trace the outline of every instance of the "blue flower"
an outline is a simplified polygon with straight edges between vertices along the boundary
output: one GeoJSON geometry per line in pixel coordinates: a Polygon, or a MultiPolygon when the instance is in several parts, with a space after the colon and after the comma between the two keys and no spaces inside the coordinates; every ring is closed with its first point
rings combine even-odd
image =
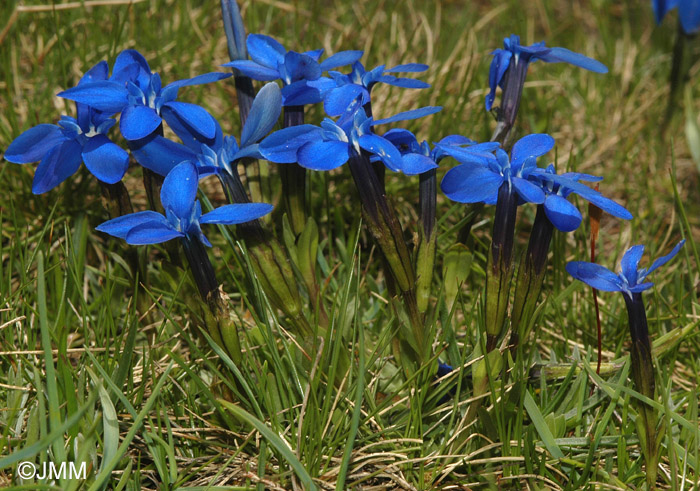
{"type": "Polygon", "coordinates": [[[686,34],[691,34],[697,32],[700,28],[700,0],[652,0],[652,4],[657,24],[660,24],[667,12],[677,7],[678,9],[681,26],[683,30],[686,34]]]}
{"type": "Polygon", "coordinates": [[[527,175],[530,180],[540,185],[545,192],[544,208],[547,217],[558,230],[566,232],[572,231],[578,228],[582,220],[582,216],[577,208],[567,200],[568,196],[574,193],[610,214],[619,218],[632,219],[631,213],[625,208],[593,189],[578,182],[582,181],[595,182],[602,180],[601,177],[578,173],[568,173],[557,175],[554,167],[551,163],[546,169],[538,168],[530,169],[527,175]]]}
{"type": "Polygon", "coordinates": [[[399,151],[389,140],[373,133],[370,128],[377,125],[418,118],[438,112],[441,107],[425,107],[400,113],[392,117],[376,121],[367,116],[358,98],[337,122],[328,118],[324,119],[319,127],[312,125],[301,125],[280,130],[265,138],[260,144],[260,152],[268,160],[279,163],[291,163],[296,162],[303,167],[313,170],[331,170],[345,164],[353,154],[360,154],[363,149],[382,162],[392,171],[410,173],[411,169],[403,167],[403,160],[399,151]]]}
{"type": "Polygon", "coordinates": [[[246,44],[251,60],[236,60],[222,65],[237,69],[243,74],[255,80],[266,81],[282,80],[283,86],[282,93],[284,106],[296,106],[320,102],[324,92],[336,86],[331,79],[321,77],[322,72],[356,62],[363,55],[363,51],[342,51],[331,56],[322,62],[318,61],[324,50],[318,50],[301,53],[286,50],[279,42],[269,36],[258,34],[250,34],[247,38],[246,44]],[[314,81],[313,86],[308,82],[314,81]]]}
{"type": "Polygon", "coordinates": [[[431,84],[415,79],[395,76],[391,73],[412,73],[423,72],[429,69],[428,65],[415,63],[399,65],[387,70],[383,64],[368,72],[359,61],[354,63],[350,74],[344,74],[334,71],[328,71],[336,86],[324,93],[324,110],[330,116],[339,116],[351,105],[354,100],[361,96],[363,105],[370,101],[370,93],[375,84],[384,83],[405,88],[428,88],[431,84]]]}
{"type": "MultiPolygon", "coordinates": [[[[40,161],[33,179],[32,190],[33,194],[41,194],[52,189],[75,173],[83,161],[91,173],[101,181],[110,184],[119,182],[127,170],[129,157],[127,152],[109,140],[106,134],[116,121],[100,111],[79,103],[75,105],[77,118],[62,115],[57,125],[41,124],[29,129],[16,138],[5,151],[5,159],[11,162],[21,164],[40,161]]],[[[88,85],[95,81],[108,80],[108,65],[103,61],[91,68],[82,78],[77,87],[88,85]]]]}
{"type": "Polygon", "coordinates": [[[175,238],[198,239],[204,244],[211,247],[210,243],[201,231],[200,225],[204,223],[233,225],[250,221],[261,217],[271,212],[274,206],[263,203],[228,204],[202,215],[201,204],[196,199],[199,175],[195,166],[192,162],[184,162],[174,167],[164,180],[161,191],[161,202],[165,211],[165,216],[154,211],[144,211],[126,215],[105,222],[98,226],[97,230],[125,240],[128,244],[137,245],[161,243],[175,238]]]}
{"type": "Polygon", "coordinates": [[[451,200],[464,203],[475,203],[496,204],[499,191],[502,185],[512,186],[522,201],[540,204],[545,201],[545,194],[541,187],[529,181],[527,177],[532,168],[536,168],[536,158],[550,151],[554,145],[554,139],[546,134],[532,134],[522,138],[513,145],[510,158],[507,153],[498,147],[493,154],[493,143],[483,144],[462,148],[450,145],[440,145],[441,149],[463,164],[447,171],[441,183],[442,190],[451,200]]]}
{"type": "Polygon", "coordinates": [[[535,61],[540,60],[550,63],[565,62],[598,73],[607,73],[607,67],[601,63],[585,56],[560,47],[546,48],[544,42],[536,43],[530,46],[521,46],[519,36],[512,35],[504,40],[504,49],[497,49],[492,52],[493,58],[490,68],[489,78],[490,92],[486,97],[486,109],[491,110],[494,101],[497,86],[502,86],[503,77],[512,62],[515,66],[521,62],[528,64],[535,61]]]}
{"type": "Polygon", "coordinates": [[[141,165],[163,176],[167,175],[174,166],[183,161],[189,161],[196,164],[200,177],[226,172],[232,175],[235,171],[230,164],[244,157],[261,158],[257,142],[273,128],[277,121],[281,112],[281,96],[279,87],[274,83],[268,83],[258,93],[253,103],[248,117],[242,131],[240,147],[234,136],[224,136],[219,123],[215,121],[215,134],[213,139],[204,139],[190,126],[175,123],[172,128],[185,144],[179,144],[156,134],[132,148],[133,155],[141,165]]]}
{"type": "Polygon", "coordinates": [[[623,292],[631,299],[635,293],[639,293],[652,287],[653,283],[644,281],[648,275],[666,263],[676,255],[684,244],[686,240],[682,240],[669,254],[655,260],[648,269],[637,269],[644,251],[644,245],[636,245],[626,251],[621,261],[621,271],[617,274],[600,265],[594,263],[574,261],[567,264],[566,269],[570,275],[579,280],[598,290],[623,292]]]}
{"type": "Polygon", "coordinates": [[[144,57],[134,50],[127,50],[118,57],[113,70],[116,74],[122,66],[130,67],[135,72],[126,81],[112,79],[80,84],[57,95],[84,104],[100,111],[111,114],[120,112],[120,130],[126,140],[138,140],[153,134],[161,124],[163,119],[170,124],[189,125],[205,138],[213,138],[215,134],[215,122],[213,117],[200,106],[177,101],[178,92],[181,87],[208,83],[231,77],[230,73],[213,72],[173,82],[162,88],[160,74],[152,73],[144,57]]]}

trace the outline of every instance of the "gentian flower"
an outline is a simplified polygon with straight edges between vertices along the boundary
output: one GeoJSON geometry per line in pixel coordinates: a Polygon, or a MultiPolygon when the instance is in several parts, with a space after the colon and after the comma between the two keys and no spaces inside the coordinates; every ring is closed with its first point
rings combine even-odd
{"type": "Polygon", "coordinates": [[[505,184],[510,188],[512,187],[523,201],[539,204],[545,201],[545,193],[541,188],[527,179],[527,175],[536,164],[536,158],[550,151],[554,145],[554,138],[545,134],[532,134],[524,137],[514,144],[509,158],[507,153],[498,147],[494,153],[490,153],[493,143],[461,148],[448,145],[439,145],[442,150],[463,164],[446,172],[441,184],[442,191],[452,200],[463,203],[475,203],[496,204],[500,187],[505,184]]]}
{"type": "Polygon", "coordinates": [[[607,73],[607,67],[596,60],[560,47],[547,48],[544,42],[536,43],[530,46],[520,46],[520,36],[512,35],[504,40],[504,49],[497,49],[492,52],[493,58],[490,68],[489,78],[490,92],[486,97],[486,109],[490,111],[495,98],[496,86],[503,88],[504,76],[509,67],[522,67],[523,73],[522,77],[523,81],[529,63],[539,60],[550,63],[565,62],[598,73],[607,73]]]}
{"type": "MultiPolygon", "coordinates": [[[[636,245],[626,251],[621,261],[621,271],[617,274],[598,264],[586,262],[569,262],[566,267],[567,272],[577,279],[598,290],[622,292],[627,307],[631,340],[630,356],[632,376],[637,391],[651,400],[656,400],[654,369],[646,314],[642,297],[642,292],[652,287],[653,283],[646,281],[650,274],[673,258],[684,244],[684,239],[669,254],[655,260],[648,269],[639,269],[639,263],[644,251],[644,245],[636,245]]],[[[635,398],[637,409],[637,432],[645,461],[647,484],[648,489],[655,488],[658,463],[658,415],[654,407],[635,398]]]]}
{"type": "Polygon", "coordinates": [[[700,28],[700,0],[652,0],[652,4],[657,24],[661,23],[667,12],[677,7],[681,26],[683,30],[686,34],[692,34],[697,32],[700,28]]]}
{"type": "Polygon", "coordinates": [[[414,63],[399,65],[387,70],[383,64],[370,71],[366,71],[363,65],[358,61],[353,64],[351,73],[345,74],[335,71],[329,71],[329,74],[337,86],[330,89],[324,96],[324,110],[330,116],[340,116],[359,96],[363,106],[369,102],[372,88],[378,83],[383,83],[404,88],[414,88],[419,89],[431,87],[428,83],[416,79],[394,76],[393,73],[412,73],[423,72],[429,69],[428,65],[414,63]]]}
{"type": "Polygon", "coordinates": [[[653,283],[644,281],[650,274],[673,258],[680,250],[686,240],[682,240],[669,254],[655,260],[649,268],[637,269],[644,251],[644,245],[637,245],[627,250],[621,261],[621,271],[617,274],[598,264],[586,262],[569,262],[566,267],[567,272],[577,279],[598,290],[605,291],[618,291],[624,293],[626,297],[632,298],[636,294],[651,288],[653,283]]]}
{"type": "Polygon", "coordinates": [[[260,152],[268,160],[279,163],[288,163],[297,162],[303,167],[314,170],[332,170],[346,163],[353,154],[360,154],[363,149],[378,159],[394,172],[419,173],[434,168],[436,164],[423,161],[415,166],[405,166],[400,152],[389,140],[373,133],[371,127],[382,124],[418,118],[438,112],[442,108],[430,106],[400,113],[392,117],[375,121],[366,115],[358,99],[337,122],[325,117],[319,128],[308,124],[282,129],[265,138],[260,144],[260,152]]]}
{"type": "Polygon", "coordinates": [[[215,134],[215,120],[208,112],[198,105],[176,101],[180,87],[209,83],[229,77],[233,74],[214,72],[173,82],[163,87],[158,73],[152,73],[145,59],[136,51],[130,50],[122,60],[118,60],[113,71],[117,72],[117,66],[127,62],[138,67],[138,75],[132,80],[128,80],[125,84],[116,80],[106,80],[80,84],[57,95],[84,104],[109,114],[120,112],[120,130],[126,140],[137,140],[147,137],[156,131],[164,119],[170,124],[188,125],[194,129],[204,138],[213,138],[215,134]]]}
{"type": "Polygon", "coordinates": [[[96,228],[97,230],[125,240],[128,244],[137,245],[161,243],[176,238],[198,241],[211,248],[211,244],[201,230],[200,224],[223,224],[230,225],[244,223],[261,217],[271,212],[274,206],[263,203],[228,204],[202,215],[200,202],[196,198],[199,176],[195,165],[190,162],[184,162],[174,167],[164,180],[161,192],[161,201],[165,211],[165,215],[152,211],[144,211],[122,216],[103,223],[96,228]]]}
{"type": "Polygon", "coordinates": [[[323,49],[301,53],[286,50],[279,42],[269,36],[258,34],[250,34],[247,39],[246,44],[250,60],[236,60],[222,65],[237,69],[243,74],[255,80],[268,81],[281,80],[283,84],[282,94],[284,106],[298,106],[320,102],[324,92],[334,86],[333,81],[327,78],[321,78],[322,72],[356,62],[363,55],[363,51],[342,51],[331,56],[322,62],[318,61],[323,52],[323,49]],[[316,81],[313,86],[307,82],[316,81]]]}
{"type": "Polygon", "coordinates": [[[234,136],[224,136],[219,123],[214,119],[215,129],[214,138],[204,139],[195,128],[175,122],[172,129],[180,137],[184,144],[174,142],[159,135],[154,135],[132,151],[141,165],[163,176],[167,175],[173,167],[183,161],[190,161],[197,166],[200,178],[213,174],[219,175],[226,173],[231,176],[238,175],[232,164],[238,160],[247,157],[259,158],[258,141],[274,127],[281,112],[281,97],[279,87],[274,83],[268,83],[260,91],[253,102],[249,116],[243,128],[240,147],[234,136]]]}
{"type": "Polygon", "coordinates": [[[632,219],[631,213],[623,207],[594,189],[579,183],[581,181],[596,182],[602,180],[602,177],[579,173],[568,173],[557,175],[554,167],[551,163],[546,169],[538,168],[531,169],[527,174],[530,181],[539,184],[545,192],[544,209],[547,217],[558,230],[565,232],[569,232],[577,229],[582,221],[582,217],[578,209],[566,199],[572,194],[576,194],[606,212],[619,218],[632,219]]]}
{"type": "MultiPolygon", "coordinates": [[[[106,135],[116,121],[107,114],[86,105],[77,103],[77,118],[62,115],[57,125],[41,124],[29,129],[16,138],[8,147],[3,157],[10,162],[21,164],[40,161],[33,179],[32,193],[41,194],[52,189],[75,173],[83,161],[91,173],[101,181],[108,184],[114,184],[120,181],[127,170],[129,158],[128,153],[110,140],[106,135]]],[[[108,80],[108,65],[103,61],[91,68],[80,80],[78,87],[83,87],[97,81],[108,80]]]]}

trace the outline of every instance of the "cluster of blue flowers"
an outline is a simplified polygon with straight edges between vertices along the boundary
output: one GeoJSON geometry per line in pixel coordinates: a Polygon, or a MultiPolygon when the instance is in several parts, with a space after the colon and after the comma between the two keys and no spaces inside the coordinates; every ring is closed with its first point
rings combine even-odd
{"type": "MultiPolygon", "coordinates": [[[[502,266],[509,271],[516,206],[526,203],[542,205],[548,224],[565,233],[577,229],[583,220],[580,212],[568,199],[573,193],[614,216],[631,220],[630,211],[581,182],[596,182],[603,178],[581,173],[558,174],[552,164],[540,167],[537,161],[556,145],[548,134],[530,134],[519,139],[508,153],[504,147],[511,127],[495,141],[478,143],[462,135],[450,135],[431,145],[403,128],[377,133],[379,126],[434,115],[441,107],[423,107],[376,120],[372,106],[372,90],[379,83],[412,89],[424,89],[430,84],[418,79],[398,75],[425,72],[429,66],[416,63],[403,64],[388,69],[383,65],[367,71],[360,61],[363,51],[342,51],[320,61],[324,50],[293,52],[269,36],[251,33],[244,46],[251,59],[237,59],[225,64],[238,76],[266,82],[253,101],[238,140],[223,134],[220,123],[202,107],[177,99],[182,87],[217,82],[230,77],[231,73],[213,72],[163,85],[159,74],[153,72],[144,57],[134,49],[120,52],[110,72],[104,60],[89,70],[76,86],[58,94],[76,103],[76,117],[62,116],[57,125],[42,124],[28,130],[15,139],[4,154],[8,161],[22,164],[39,161],[32,189],[35,194],[47,192],[78,171],[81,161],[96,178],[107,186],[120,182],[129,167],[129,153],[109,139],[109,131],[116,123],[134,159],[147,170],[164,177],[160,197],[164,214],[151,210],[112,218],[97,229],[133,244],[155,244],[175,238],[211,245],[200,229],[202,223],[237,224],[260,218],[272,210],[272,205],[246,202],[246,196],[203,215],[197,196],[199,179],[215,174],[224,184],[238,181],[237,163],[243,159],[263,159],[280,164],[297,164],[305,169],[329,171],[349,162],[365,209],[388,209],[382,189],[364,169],[377,164],[399,174],[430,176],[421,180],[421,190],[435,188],[435,170],[443,159],[450,157],[460,163],[447,171],[440,186],[447,197],[458,202],[498,205],[494,232],[494,260],[504,255],[510,259],[502,266]],[[303,124],[303,105],[322,103],[327,116],[319,125],[303,124]],[[283,109],[302,110],[302,120],[272,133],[283,109]],[[163,137],[163,123],[168,125],[180,142],[163,137]],[[350,65],[349,74],[335,70],[350,65]],[[508,217],[504,229],[498,217],[508,217]]],[[[545,62],[565,62],[600,74],[608,71],[602,63],[564,48],[550,48],[541,43],[523,47],[518,36],[512,35],[493,54],[485,109],[492,110],[498,87],[503,88],[502,106],[511,106],[507,118],[515,119],[528,64],[540,59],[545,62]]],[[[572,262],[567,270],[575,277],[599,288],[635,292],[646,285],[636,283],[662,263],[657,263],[648,271],[633,275],[629,265],[638,262],[640,250],[635,248],[623,265],[623,274],[613,277],[596,266],[572,262]]],[[[403,245],[394,251],[387,246],[383,251],[399,284],[410,290],[416,272],[406,270],[407,249],[403,245]]],[[[385,211],[385,218],[370,225],[381,244],[402,242],[400,226],[392,225],[392,212],[385,211]],[[382,239],[384,233],[394,238],[382,239]]],[[[694,2],[679,2],[684,27],[696,26],[694,2]]],[[[659,20],[677,2],[654,2],[659,20]]],[[[426,204],[428,218],[436,211],[426,204]]]]}

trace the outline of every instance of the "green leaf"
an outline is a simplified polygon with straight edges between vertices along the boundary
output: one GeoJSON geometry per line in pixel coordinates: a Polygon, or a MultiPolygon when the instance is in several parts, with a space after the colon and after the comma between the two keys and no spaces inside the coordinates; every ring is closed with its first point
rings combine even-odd
{"type": "Polygon", "coordinates": [[[546,448],[552,456],[558,459],[564,458],[564,455],[555,440],[536,403],[528,390],[525,394],[524,405],[526,410],[546,448]]]}
{"type": "Polygon", "coordinates": [[[286,442],[280,436],[275,433],[264,423],[240,407],[230,402],[224,400],[220,400],[221,405],[228,409],[238,418],[246,422],[255,428],[284,458],[296,473],[306,490],[317,490],[316,486],[304,467],[294,454],[286,442]]]}

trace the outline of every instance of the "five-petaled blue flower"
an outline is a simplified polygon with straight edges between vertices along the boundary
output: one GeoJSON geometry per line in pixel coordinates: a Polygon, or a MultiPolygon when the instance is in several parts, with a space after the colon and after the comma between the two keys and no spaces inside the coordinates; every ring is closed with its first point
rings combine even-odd
{"type": "Polygon", "coordinates": [[[202,215],[201,205],[196,199],[199,176],[195,165],[190,162],[183,162],[174,167],[164,180],[161,191],[161,202],[165,211],[165,216],[154,211],[144,211],[121,216],[103,223],[95,229],[126,240],[128,244],[137,245],[161,243],[175,238],[198,239],[204,244],[211,247],[210,243],[201,231],[200,223],[233,225],[250,221],[261,217],[271,212],[274,206],[263,203],[230,204],[222,206],[202,215]]]}
{"type": "Polygon", "coordinates": [[[700,0],[652,0],[652,6],[654,11],[657,24],[660,24],[667,12],[677,7],[681,26],[683,30],[686,34],[696,33],[700,28],[700,0]]]}
{"type": "Polygon", "coordinates": [[[196,164],[200,177],[225,172],[234,175],[235,170],[230,164],[244,157],[261,158],[257,142],[273,128],[277,121],[281,112],[281,96],[279,87],[274,83],[268,83],[259,92],[255,98],[248,117],[242,131],[240,148],[234,136],[224,136],[219,123],[215,121],[216,128],[214,139],[204,139],[189,126],[174,124],[172,128],[181,139],[184,145],[165,138],[159,135],[155,135],[136,147],[131,151],[141,165],[163,176],[167,175],[174,166],[183,161],[190,161],[196,164]]]}
{"type": "Polygon", "coordinates": [[[243,74],[255,80],[266,81],[282,80],[283,86],[282,93],[284,106],[298,106],[321,102],[324,92],[336,86],[331,79],[321,77],[322,73],[330,69],[352,64],[362,57],[363,51],[344,51],[336,53],[322,62],[318,61],[323,52],[323,49],[300,53],[293,51],[287,51],[282,44],[269,36],[258,34],[251,34],[247,37],[246,46],[251,60],[236,60],[222,65],[237,69],[243,74]],[[312,86],[308,83],[312,81],[316,81],[312,86]]]}
{"type": "MultiPolygon", "coordinates": [[[[33,179],[32,190],[33,194],[41,194],[52,189],[76,172],[83,161],[91,173],[101,181],[110,184],[119,182],[127,170],[129,158],[127,152],[109,140],[106,134],[116,121],[107,114],[77,102],[77,118],[62,115],[57,125],[41,124],[29,129],[16,138],[9,146],[4,155],[6,160],[21,164],[40,161],[33,179]]],[[[88,85],[96,81],[104,81],[108,79],[108,67],[106,62],[102,61],[89,70],[80,80],[78,87],[88,85]]],[[[123,71],[115,71],[114,78],[125,75],[123,71]]]]}
{"type": "Polygon", "coordinates": [[[632,219],[631,213],[625,208],[594,189],[579,183],[579,181],[596,182],[602,180],[602,177],[579,173],[568,173],[557,175],[552,163],[546,168],[536,168],[529,170],[528,179],[540,185],[545,192],[546,197],[543,204],[547,218],[559,231],[570,232],[577,229],[582,221],[582,217],[578,209],[566,199],[572,193],[576,194],[608,213],[619,218],[632,219]]]}
{"type": "Polygon", "coordinates": [[[555,142],[553,138],[546,134],[531,134],[522,138],[513,145],[510,158],[506,152],[499,148],[493,154],[491,146],[478,145],[462,148],[450,145],[440,145],[443,151],[463,164],[449,170],[445,175],[441,183],[442,190],[451,200],[464,203],[475,203],[496,204],[501,185],[512,186],[520,198],[525,202],[540,204],[545,201],[545,194],[541,187],[527,180],[529,172],[536,167],[536,158],[552,150],[555,142]]]}
{"type": "Polygon", "coordinates": [[[366,71],[364,66],[358,61],[354,63],[350,74],[345,74],[335,71],[328,71],[336,86],[327,91],[323,96],[325,112],[330,116],[339,116],[360,96],[362,105],[370,101],[370,93],[375,84],[383,83],[404,88],[414,88],[419,89],[431,87],[428,83],[416,79],[394,76],[393,73],[414,73],[423,72],[429,69],[428,65],[414,63],[399,65],[387,70],[383,64],[370,71],[366,71]]]}
{"type": "MultiPolygon", "coordinates": [[[[260,152],[268,160],[279,163],[291,163],[296,162],[303,167],[313,170],[329,170],[337,168],[347,162],[352,155],[359,155],[363,149],[381,161],[391,170],[395,172],[413,173],[413,169],[403,167],[403,160],[399,151],[389,140],[373,133],[370,128],[377,125],[418,118],[438,112],[440,107],[425,107],[400,113],[392,117],[376,121],[367,116],[358,98],[337,122],[328,118],[324,119],[319,127],[309,124],[286,128],[273,133],[260,143],[260,152]]],[[[419,171],[424,172],[433,166],[419,171]]]]}
{"type": "Polygon", "coordinates": [[[530,46],[520,46],[520,38],[516,34],[504,39],[504,49],[497,49],[492,52],[493,58],[490,68],[489,78],[490,92],[486,97],[486,109],[491,110],[494,101],[497,86],[502,86],[503,78],[509,66],[524,63],[528,64],[537,60],[541,60],[549,63],[564,62],[598,73],[607,73],[607,67],[596,60],[560,47],[546,48],[544,42],[536,43],[530,46]]]}
{"type": "Polygon", "coordinates": [[[159,73],[152,73],[144,57],[135,50],[126,50],[118,56],[113,69],[115,73],[124,66],[134,67],[133,76],[124,83],[120,80],[103,80],[80,84],[57,95],[84,104],[109,114],[120,113],[120,131],[126,140],[139,140],[153,134],[161,124],[164,118],[169,125],[174,124],[190,126],[205,138],[215,137],[215,119],[204,109],[198,105],[176,101],[180,87],[209,83],[229,77],[230,73],[213,72],[174,82],[162,87],[159,73]]]}
{"type": "Polygon", "coordinates": [[[626,251],[621,261],[621,271],[617,274],[600,265],[594,263],[574,261],[566,265],[567,272],[575,278],[598,290],[623,292],[631,298],[635,293],[639,293],[652,287],[653,283],[644,281],[648,275],[666,263],[676,255],[684,244],[686,240],[682,240],[669,254],[655,260],[648,269],[637,269],[644,251],[644,245],[636,245],[626,251]]]}

